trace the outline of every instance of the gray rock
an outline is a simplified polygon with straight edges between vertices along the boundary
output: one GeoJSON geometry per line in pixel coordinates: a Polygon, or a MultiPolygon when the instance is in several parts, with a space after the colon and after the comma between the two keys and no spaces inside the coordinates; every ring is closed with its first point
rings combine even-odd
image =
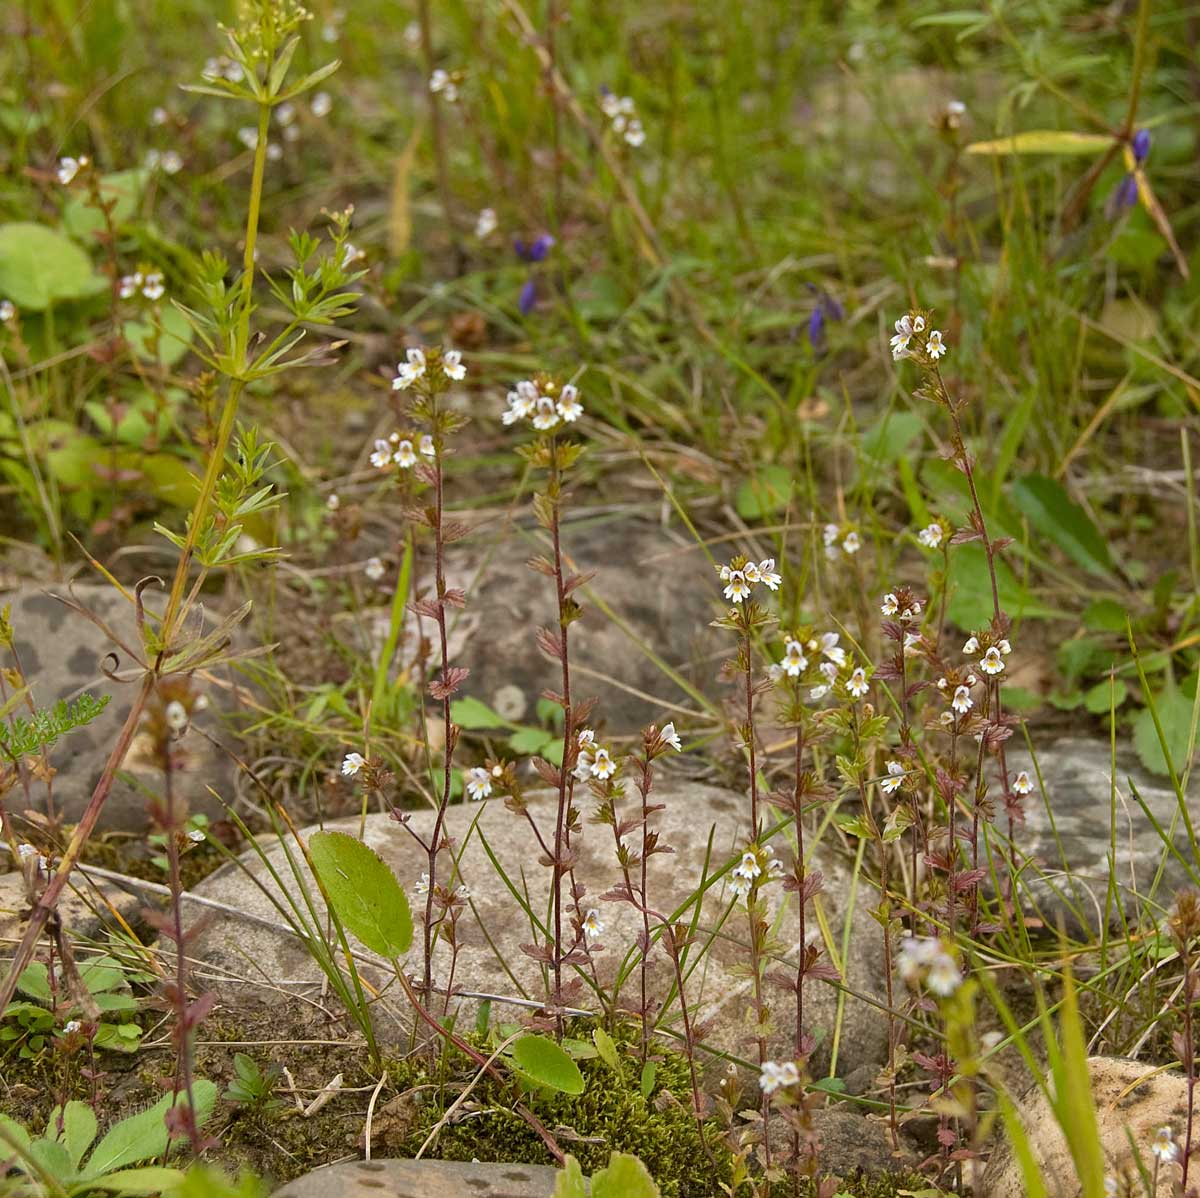
{"type": "Polygon", "coordinates": [[[556,1170],[542,1166],[386,1159],[341,1163],[317,1170],[284,1186],[275,1192],[274,1198],[550,1198],[554,1190],[556,1170]]]}
{"type": "MultiPolygon", "coordinates": [[[[133,606],[112,588],[89,583],[43,589],[25,588],[0,595],[0,606],[11,603],[16,653],[37,705],[47,707],[85,692],[111,696],[107,708],[95,721],[64,736],[51,750],[51,763],[56,770],[49,804],[46,785],[34,781],[30,789],[37,811],[52,809],[68,822],[75,822],[85,808],[128,711],[138,681],[136,663],[94,623],[53,596],[72,597],[110,627],[129,649],[140,651],[133,606]],[[133,681],[115,682],[104,675],[106,666],[133,681]],[[115,665],[109,654],[119,655],[115,665]]],[[[215,711],[221,691],[195,679],[194,693],[212,697],[207,710],[193,712],[193,725],[179,744],[175,784],[192,810],[214,815],[221,809],[208,787],[228,796],[233,772],[228,758],[200,734],[201,729],[215,736],[220,724],[215,711]]],[[[106,830],[144,831],[147,825],[145,792],[118,776],[102,813],[99,828],[106,830]]],[[[136,782],[156,793],[162,789],[162,773],[149,758],[147,737],[138,734],[121,768],[136,782]]],[[[18,790],[8,801],[10,811],[17,813],[25,806],[18,790]]],[[[147,606],[161,604],[160,592],[146,591],[147,606]]]]}
{"type": "MultiPolygon", "coordinates": [[[[1024,801],[1025,821],[1015,829],[1019,860],[1032,859],[1022,876],[1022,907],[1028,916],[1037,914],[1053,930],[1061,913],[1070,929],[1099,928],[1105,920],[1110,874],[1109,854],[1115,845],[1116,860],[1111,875],[1118,897],[1107,917],[1116,918],[1119,908],[1130,914],[1136,909],[1138,895],[1146,895],[1167,849],[1133,793],[1138,795],[1166,833],[1176,821],[1174,843],[1186,860],[1193,860],[1175,794],[1167,780],[1150,774],[1127,754],[1118,753],[1114,787],[1108,742],[1071,737],[1038,750],[1037,760],[1045,786],[1045,800],[1039,792],[1033,764],[1025,749],[1014,749],[1007,754],[1010,778],[1020,770],[1028,770],[1036,788],[1024,801]]],[[[1187,873],[1176,858],[1169,854],[1156,901],[1168,906],[1173,893],[1187,883],[1187,873]]],[[[1188,793],[1189,808],[1195,813],[1200,787],[1192,786],[1188,793]]]]}
{"type": "MultiPolygon", "coordinates": [[[[105,927],[119,927],[118,915],[127,922],[136,924],[141,904],[138,897],[107,881],[86,877],[77,870],[71,883],[63,893],[57,907],[64,929],[72,939],[96,939],[105,927]]],[[[24,931],[27,904],[22,874],[16,870],[0,876],[0,959],[13,949],[24,931]]]]}
{"type": "MultiPolygon", "coordinates": [[[[713,684],[714,666],[731,644],[708,625],[722,607],[716,575],[701,545],[644,521],[594,518],[566,523],[561,540],[573,572],[596,574],[576,595],[585,608],[584,617],[569,628],[574,698],[599,697],[597,717],[624,734],[654,720],[676,718],[680,708],[695,712],[702,706],[688,686],[712,700],[721,690],[713,684]]],[[[509,525],[484,528],[483,533],[449,547],[446,564],[448,585],[466,592],[466,607],[450,611],[452,661],[471,670],[461,693],[479,699],[511,721],[536,722],[536,704],[544,689],[561,690],[560,665],[542,654],[534,641],[538,628],[557,624],[554,579],[527,567],[528,560],[551,552],[542,530],[509,525]]],[[[429,587],[429,565],[423,562],[420,587],[429,587]]],[[[431,622],[425,621],[426,636],[435,635],[431,622]]]]}
{"type": "MultiPolygon", "coordinates": [[[[1119,1192],[1143,1193],[1130,1143],[1130,1137],[1144,1160],[1154,1170],[1150,1148],[1159,1127],[1170,1127],[1177,1140],[1181,1140],[1187,1113],[1187,1081],[1181,1075],[1164,1073],[1154,1066],[1122,1058],[1094,1057],[1087,1062],[1100,1139],[1109,1174],[1119,1179],[1130,1178],[1133,1188],[1119,1192]]],[[[1034,1085],[1019,1100],[1016,1110],[1029,1138],[1030,1146],[1049,1193],[1057,1198],[1072,1198],[1082,1192],[1065,1137],[1042,1092],[1034,1085]]],[[[994,1198],[1024,1198],[1028,1191],[1007,1139],[998,1146],[988,1164],[984,1178],[983,1192],[994,1198]]],[[[1155,1198],[1167,1198],[1180,1175],[1180,1165],[1172,1162],[1159,1168],[1155,1198]]],[[[1191,1155],[1192,1174],[1200,1161],[1200,1146],[1191,1155]]]]}
{"type": "MultiPolygon", "coordinates": [[[[534,911],[546,911],[549,870],[538,864],[527,824],[497,801],[453,806],[446,825],[459,853],[461,878],[471,891],[471,906],[459,924],[465,941],[456,964],[456,986],[462,990],[534,1000],[545,998],[539,966],[519,949],[533,939],[523,914],[488,859],[483,837],[515,887],[527,886],[534,911]]],[[[652,793],[667,809],[656,817],[663,841],[676,851],[650,859],[650,903],[659,910],[672,911],[684,903],[702,873],[712,833],[711,876],[739,851],[745,834],[746,800],[739,794],[710,786],[663,778],[652,793]]],[[[713,942],[704,960],[687,978],[688,1007],[713,1023],[706,1041],[715,1048],[753,1056],[745,1025],[750,1009],[750,981],[740,974],[745,934],[744,906],[725,919],[728,901],[723,883],[707,890],[698,927],[701,943],[713,942]]],[[[249,978],[261,976],[283,984],[319,977],[300,941],[227,916],[208,925],[192,946],[194,953],[249,978]]],[[[597,898],[619,880],[610,830],[588,822],[578,848],[577,878],[588,888],[581,907],[598,907],[605,927],[595,959],[601,983],[608,983],[640,929],[640,917],[630,905],[597,898]]],[[[878,1068],[886,1056],[886,1021],[871,1003],[846,996],[837,1067],[839,1075],[863,1066],[878,1068]]],[[[851,990],[883,1002],[880,935],[867,911],[871,897],[861,889],[854,912],[844,981],[851,990]]],[[[384,815],[367,818],[365,840],[381,855],[409,891],[428,866],[408,831],[384,815]]],[[[231,863],[200,882],[197,893],[264,920],[279,921],[277,909],[242,871],[231,863]]],[[[819,845],[812,864],[826,876],[822,903],[839,952],[851,886],[848,868],[819,845]]],[[[831,984],[812,980],[806,988],[806,1024],[819,1039],[815,1069],[828,1067],[839,991],[831,984]]],[[[776,885],[766,890],[772,915],[780,912],[776,932],[785,962],[794,962],[798,929],[795,900],[776,885]]],[[[789,993],[767,986],[778,1029],[772,1051],[790,1054],[788,1035],[793,1008],[789,993]]],[[[665,995],[671,989],[670,961],[661,950],[651,956],[651,994],[665,995]]],[[[544,828],[552,812],[549,795],[532,801],[535,817],[544,828]]],[[[431,833],[431,812],[414,813],[411,826],[425,838],[431,833]]],[[[273,884],[256,858],[245,858],[255,877],[270,889],[273,884]]],[[[437,949],[434,978],[444,978],[448,963],[445,948],[437,949]]],[[[494,1017],[513,1018],[520,1009],[496,1003],[494,1017]]],[[[636,974],[625,984],[622,1001],[631,1002],[638,984],[636,974]]],[[[329,825],[357,836],[357,818],[329,825]]],[[[269,858],[293,884],[278,847],[269,858]]],[[[458,1026],[469,1026],[471,1003],[464,1003],[458,1026]]],[[[677,1004],[665,1020],[678,1031],[677,1004]]],[[[573,1002],[589,1008],[586,988],[573,1002]]],[[[786,860],[790,851],[780,842],[778,854],[786,860]]],[[[417,952],[410,955],[410,972],[416,969],[417,952]]]]}

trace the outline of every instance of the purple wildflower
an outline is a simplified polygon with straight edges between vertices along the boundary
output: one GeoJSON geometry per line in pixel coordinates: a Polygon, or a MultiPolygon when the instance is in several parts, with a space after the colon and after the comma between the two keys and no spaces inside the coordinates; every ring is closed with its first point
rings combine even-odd
{"type": "Polygon", "coordinates": [[[514,238],[514,249],[517,255],[521,260],[532,263],[543,261],[555,243],[554,238],[548,234],[541,234],[527,245],[522,238],[514,238]]]}
{"type": "Polygon", "coordinates": [[[521,289],[518,304],[520,313],[524,316],[528,316],[537,303],[537,295],[536,282],[532,274],[521,289]]]}
{"type": "Polygon", "coordinates": [[[1115,219],[1124,211],[1135,206],[1138,201],[1138,186],[1136,178],[1132,173],[1127,173],[1123,177],[1106,204],[1106,215],[1110,220],[1115,219]]]}
{"type": "Polygon", "coordinates": [[[1151,145],[1151,135],[1147,129],[1139,129],[1132,140],[1132,150],[1135,161],[1138,165],[1144,163],[1149,153],[1151,145]]]}
{"type": "Polygon", "coordinates": [[[807,327],[807,335],[813,350],[819,353],[824,350],[826,338],[826,326],[828,322],[839,322],[844,319],[844,309],[839,302],[823,290],[818,291],[810,284],[810,290],[817,291],[817,302],[810,316],[807,327]]]}

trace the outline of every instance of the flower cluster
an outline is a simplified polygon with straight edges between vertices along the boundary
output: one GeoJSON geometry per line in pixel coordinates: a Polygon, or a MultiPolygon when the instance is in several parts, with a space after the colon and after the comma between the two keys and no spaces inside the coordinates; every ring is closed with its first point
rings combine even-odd
{"type": "Polygon", "coordinates": [[[897,970],[902,980],[913,986],[923,983],[929,991],[942,997],[948,997],[958,989],[962,981],[962,975],[953,957],[938,939],[905,936],[901,941],[897,961],[897,970]]]}
{"type": "Polygon", "coordinates": [[[1012,652],[1011,644],[1007,638],[992,639],[986,634],[981,635],[972,635],[965,643],[962,650],[964,654],[971,655],[983,653],[978,662],[978,668],[987,675],[994,676],[1001,674],[1005,668],[1003,658],[1012,652]]]}
{"type": "Polygon", "coordinates": [[[144,274],[140,271],[121,277],[118,284],[118,294],[121,299],[126,300],[132,298],[139,293],[146,299],[156,303],[165,293],[164,277],[161,271],[153,270],[144,274]]]}
{"type": "Polygon", "coordinates": [[[729,564],[718,567],[720,581],[726,584],[723,593],[726,599],[739,604],[750,596],[752,587],[759,584],[766,586],[771,591],[777,590],[782,582],[782,576],[777,572],[775,559],[768,558],[756,563],[742,556],[737,556],[729,564]]]}
{"type": "Polygon", "coordinates": [[[624,139],[627,144],[635,148],[639,147],[645,142],[645,132],[641,122],[637,116],[635,104],[632,98],[628,96],[620,97],[605,88],[601,92],[600,108],[610,121],[612,130],[624,139]]]}
{"type": "Polygon", "coordinates": [[[389,469],[393,464],[403,469],[410,469],[418,462],[417,452],[426,457],[431,458],[436,457],[436,450],[431,434],[424,434],[419,436],[414,433],[404,436],[394,431],[387,440],[377,439],[369,459],[372,466],[379,470],[389,469]]]}
{"type": "Polygon", "coordinates": [[[894,592],[889,592],[884,595],[880,610],[885,617],[897,619],[900,623],[911,623],[919,619],[922,608],[921,602],[914,596],[909,588],[902,587],[894,592]]]}
{"type": "Polygon", "coordinates": [[[465,778],[465,786],[468,797],[473,801],[481,801],[489,797],[493,791],[493,781],[499,781],[503,779],[504,771],[502,764],[496,763],[489,768],[485,766],[474,767],[466,771],[465,778]]]}
{"type": "MultiPolygon", "coordinates": [[[[768,674],[774,681],[809,686],[809,701],[817,702],[830,693],[848,662],[845,650],[839,644],[839,633],[827,632],[818,635],[810,630],[785,637],[783,659],[768,667],[768,674]]],[[[865,683],[865,671],[859,669],[853,672],[863,676],[861,681],[865,683]]],[[[860,681],[856,676],[854,680],[855,689],[859,689],[860,681]]]]}
{"type": "Polygon", "coordinates": [[[770,1095],[782,1089],[788,1089],[800,1084],[801,1076],[798,1064],[794,1061],[777,1062],[765,1061],[760,1067],[759,1085],[764,1094],[770,1095]]]}
{"type": "Polygon", "coordinates": [[[461,351],[447,348],[427,353],[424,349],[414,347],[406,350],[406,361],[397,364],[396,374],[392,381],[392,389],[398,391],[408,390],[422,380],[460,382],[466,377],[466,368],[462,361],[461,351]]]}
{"type": "Polygon", "coordinates": [[[441,96],[446,102],[451,104],[456,103],[459,98],[459,87],[464,75],[459,71],[449,72],[439,67],[431,74],[428,86],[431,93],[441,96]]]}
{"type": "Polygon", "coordinates": [[[65,187],[70,185],[81,170],[85,169],[90,163],[90,158],[81,155],[78,159],[71,157],[64,157],[59,159],[55,172],[58,183],[65,187]]]}
{"type": "Polygon", "coordinates": [[[826,558],[834,561],[841,551],[851,556],[859,552],[862,544],[859,533],[852,527],[843,528],[833,523],[827,523],[823,530],[823,539],[826,558]]]}
{"type": "Polygon", "coordinates": [[[244,69],[239,63],[223,55],[208,58],[201,72],[202,78],[210,82],[220,79],[233,83],[241,82],[244,77],[244,69]]]}
{"type": "Polygon", "coordinates": [[[782,879],[784,870],[781,863],[776,857],[773,847],[769,845],[759,846],[752,843],[743,853],[739,862],[731,871],[730,889],[737,899],[747,899],[755,886],[782,879]]]}
{"type": "Polygon", "coordinates": [[[584,413],[575,384],[559,385],[554,379],[540,378],[520,381],[507,395],[508,408],[502,415],[502,421],[506,426],[527,420],[539,431],[552,431],[562,423],[573,423],[584,413]]]}
{"type": "Polygon", "coordinates": [[[584,729],[579,732],[577,740],[578,751],[573,775],[580,781],[586,781],[593,778],[604,782],[616,773],[618,766],[609,749],[596,743],[594,730],[584,729]]]}
{"type": "MultiPolygon", "coordinates": [[[[970,691],[978,682],[977,676],[972,673],[963,674],[958,671],[952,671],[938,679],[936,685],[947,697],[954,713],[958,716],[966,716],[975,705],[970,691]]],[[[941,718],[944,724],[952,724],[955,717],[946,711],[941,718]]]]}
{"type": "Polygon", "coordinates": [[[918,312],[910,312],[895,322],[895,333],[890,340],[890,347],[894,360],[912,357],[930,365],[934,364],[947,352],[943,337],[939,330],[933,329],[926,334],[927,323],[924,315],[918,312]]]}
{"type": "Polygon", "coordinates": [[[174,149],[163,152],[151,147],[144,156],[144,166],[151,171],[161,170],[165,174],[172,176],[182,170],[184,164],[182,156],[174,149]]]}

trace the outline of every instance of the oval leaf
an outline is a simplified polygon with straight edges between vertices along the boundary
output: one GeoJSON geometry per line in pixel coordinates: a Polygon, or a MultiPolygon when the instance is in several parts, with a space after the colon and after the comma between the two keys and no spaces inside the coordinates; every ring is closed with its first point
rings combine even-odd
{"type": "MultiPolygon", "coordinates": [[[[117,1170],[162,1156],[168,1149],[168,1132],[166,1117],[174,1104],[175,1095],[167,1094],[150,1108],[122,1120],[110,1129],[91,1154],[82,1176],[89,1180],[100,1178],[117,1170]]],[[[217,1086],[209,1080],[198,1080],[193,1085],[197,1126],[202,1126],[211,1113],[217,1096],[217,1086]]],[[[180,1102],[187,1102],[181,1093],[180,1102]]]]}
{"type": "Polygon", "coordinates": [[[400,957],[410,949],[413,933],[412,919],[407,897],[391,870],[376,853],[361,841],[343,832],[320,831],[309,837],[308,848],[313,867],[335,912],[344,925],[370,950],[389,959],[400,957]]]}
{"type": "Polygon", "coordinates": [[[42,311],[56,301],[80,299],[97,294],[107,286],[106,280],[94,273],[91,262],[86,253],[70,239],[47,227],[28,222],[15,222],[0,226],[0,297],[9,299],[19,307],[32,311],[42,311]]]}
{"type": "Polygon", "coordinates": [[[584,1089],[584,1079],[577,1065],[562,1048],[546,1037],[531,1034],[523,1037],[513,1045],[512,1054],[513,1061],[520,1070],[536,1083],[561,1092],[573,1095],[581,1094],[584,1089]]]}
{"type": "Polygon", "coordinates": [[[1112,562],[1107,542],[1083,508],[1074,502],[1061,484],[1045,476],[1034,473],[1017,480],[1012,487],[1012,501],[1027,518],[1036,531],[1057,545],[1080,566],[1096,574],[1107,575],[1111,571],[1112,562]]]}
{"type": "Polygon", "coordinates": [[[660,1191],[646,1167],[636,1156],[614,1151],[610,1157],[608,1166],[594,1174],[591,1180],[591,1198],[660,1198],[660,1191]]]}

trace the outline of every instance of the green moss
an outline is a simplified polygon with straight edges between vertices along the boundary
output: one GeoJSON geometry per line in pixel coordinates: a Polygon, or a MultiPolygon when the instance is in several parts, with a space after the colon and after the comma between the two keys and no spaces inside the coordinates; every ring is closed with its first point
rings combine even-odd
{"type": "MultiPolygon", "coordinates": [[[[612,1150],[637,1154],[655,1178],[665,1198],[710,1198],[721,1193],[718,1183],[731,1175],[730,1158],[714,1125],[705,1134],[715,1167],[710,1164],[690,1107],[690,1078],[685,1057],[664,1050],[655,1057],[657,1071],[652,1091],[644,1098],[639,1088],[640,1064],[631,1048],[621,1078],[598,1058],[578,1062],[585,1079],[584,1094],[574,1097],[542,1091],[526,1093],[522,1100],[565,1149],[578,1158],[585,1175],[605,1166],[612,1150]]],[[[475,1088],[467,1116],[441,1130],[432,1156],[450,1160],[482,1160],[534,1164],[554,1164],[552,1156],[535,1131],[513,1108],[512,1088],[487,1079],[475,1088]]],[[[433,1103],[408,1136],[395,1146],[397,1155],[413,1155],[440,1117],[433,1103]]],[[[394,1081],[410,1087],[430,1080],[414,1073],[410,1061],[394,1072],[394,1081]]]]}
{"type": "MultiPolygon", "coordinates": [[[[836,1192],[839,1198],[893,1198],[914,1192],[935,1194],[941,1192],[931,1189],[929,1180],[917,1174],[889,1174],[848,1180],[839,1180],[836,1192]]],[[[794,1180],[790,1178],[771,1187],[771,1198],[817,1198],[817,1184],[807,1179],[802,1180],[798,1191],[794,1180]]]]}

